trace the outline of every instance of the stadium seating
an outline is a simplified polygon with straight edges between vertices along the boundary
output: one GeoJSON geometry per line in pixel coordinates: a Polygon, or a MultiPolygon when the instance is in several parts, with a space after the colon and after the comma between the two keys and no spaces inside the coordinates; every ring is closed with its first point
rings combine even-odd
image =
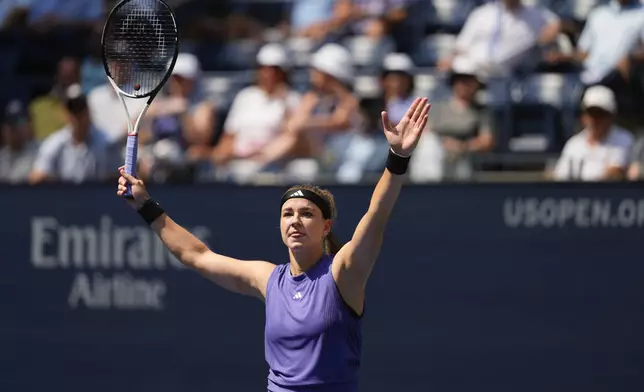
{"type": "Polygon", "coordinates": [[[468,15],[475,7],[482,2],[479,0],[433,0],[428,2],[430,10],[429,13],[431,16],[428,23],[428,31],[441,31],[458,32],[466,20],[468,15]]]}
{"type": "Polygon", "coordinates": [[[206,75],[203,80],[204,91],[219,108],[228,108],[231,104],[236,94],[244,87],[252,83],[253,71],[235,71],[231,72],[226,72],[214,73],[206,75]]]}
{"type": "Polygon", "coordinates": [[[414,63],[420,66],[434,66],[437,62],[439,60],[444,57],[452,51],[455,45],[456,39],[456,35],[448,34],[436,34],[427,36],[412,55],[414,63]]]}
{"type": "Polygon", "coordinates": [[[379,67],[387,53],[394,51],[395,47],[393,42],[389,39],[387,39],[383,42],[373,40],[363,36],[354,36],[344,40],[343,45],[349,49],[353,56],[353,60],[355,65],[360,68],[370,70],[375,70],[379,67]]]}
{"type": "MultiPolygon", "coordinates": [[[[498,153],[524,154],[538,152],[556,152],[571,134],[577,121],[578,107],[582,86],[576,73],[553,73],[546,67],[534,73],[511,79],[489,79],[479,100],[489,107],[499,133],[498,153]]],[[[417,67],[415,71],[415,93],[436,100],[447,98],[450,94],[445,75],[436,70],[436,63],[453,50],[458,34],[471,11],[488,0],[417,0],[411,1],[404,33],[384,42],[374,42],[365,37],[343,36],[340,40],[353,54],[357,70],[354,86],[357,94],[363,98],[376,98],[381,93],[379,74],[382,60],[387,53],[405,47],[417,67]]],[[[250,40],[223,42],[211,40],[206,42],[182,41],[183,50],[194,53],[200,58],[204,72],[204,90],[216,104],[221,118],[225,115],[237,92],[253,82],[256,53],[263,42],[250,40]]],[[[6,32],[0,35],[0,78],[6,81],[5,86],[15,86],[0,91],[0,104],[6,103],[9,99],[18,98],[28,101],[36,93],[47,92],[56,58],[71,51],[68,43],[48,44],[32,40],[25,44],[23,35],[13,36],[6,32]],[[21,61],[26,62],[28,67],[20,66],[21,61]],[[45,78],[43,69],[49,69],[45,78]]],[[[283,41],[291,53],[293,68],[289,77],[292,85],[298,92],[305,92],[308,86],[309,74],[307,67],[310,55],[321,45],[308,39],[292,37],[283,41]]],[[[583,23],[594,7],[610,0],[523,0],[528,3],[546,7],[565,19],[583,23]]],[[[265,4],[249,2],[239,9],[264,22],[268,26],[274,26],[287,15],[292,0],[274,0],[265,4]]],[[[266,38],[275,39],[267,33],[266,38]]]]}

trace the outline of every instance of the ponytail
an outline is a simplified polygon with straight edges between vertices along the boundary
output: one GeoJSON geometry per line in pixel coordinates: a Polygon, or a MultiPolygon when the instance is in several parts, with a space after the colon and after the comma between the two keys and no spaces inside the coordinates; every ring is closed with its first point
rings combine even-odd
{"type": "Polygon", "coordinates": [[[330,231],[324,240],[324,249],[326,253],[330,255],[334,255],[338,253],[342,247],[343,247],[344,243],[338,239],[332,231],[330,231]]]}

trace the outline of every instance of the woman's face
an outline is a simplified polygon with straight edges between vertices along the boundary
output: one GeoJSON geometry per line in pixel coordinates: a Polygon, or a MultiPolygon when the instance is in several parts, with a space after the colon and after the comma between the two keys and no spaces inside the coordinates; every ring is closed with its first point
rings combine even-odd
{"type": "Polygon", "coordinates": [[[291,250],[314,247],[322,247],[324,239],[330,230],[330,220],[324,219],[321,210],[312,202],[303,198],[294,198],[286,201],[283,205],[281,211],[280,226],[280,230],[284,244],[291,250]]]}
{"type": "Polygon", "coordinates": [[[613,116],[611,113],[600,108],[591,107],[585,110],[582,114],[582,124],[592,132],[597,132],[595,133],[602,134],[608,132],[613,122],[613,116]]]}
{"type": "Polygon", "coordinates": [[[387,96],[404,97],[408,96],[411,85],[411,80],[410,76],[403,73],[397,72],[393,72],[388,74],[384,78],[383,83],[383,87],[387,96]]]}
{"type": "Polygon", "coordinates": [[[282,70],[278,67],[266,66],[260,66],[257,71],[258,83],[259,86],[270,91],[272,90],[284,81],[284,74],[282,70]]]}
{"type": "Polygon", "coordinates": [[[473,101],[477,92],[479,91],[480,86],[478,80],[473,76],[458,76],[454,82],[453,87],[453,91],[455,95],[462,99],[466,101],[473,101]]]}

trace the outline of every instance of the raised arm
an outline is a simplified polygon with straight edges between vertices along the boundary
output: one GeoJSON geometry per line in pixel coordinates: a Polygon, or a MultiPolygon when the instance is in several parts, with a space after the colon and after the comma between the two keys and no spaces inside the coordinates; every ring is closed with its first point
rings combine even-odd
{"type": "Polygon", "coordinates": [[[383,129],[391,147],[390,156],[387,163],[387,168],[379,181],[372,196],[368,210],[359,223],[351,240],[335,256],[332,268],[333,277],[345,302],[358,314],[363,314],[364,296],[367,281],[380,251],[385,227],[400,192],[404,179],[404,174],[409,157],[416,146],[427,123],[430,106],[426,98],[417,98],[414,102],[401,122],[396,126],[390,123],[387,113],[382,111],[383,129]]]}
{"type": "Polygon", "coordinates": [[[127,174],[121,168],[117,195],[122,196],[126,189],[126,184],[131,184],[134,200],[128,200],[128,204],[137,209],[169,250],[186,266],[195,270],[225,289],[237,293],[264,299],[267,282],[276,265],[263,261],[242,261],[215,253],[208,248],[204,243],[170,218],[158,205],[151,200],[142,181],[127,174]]]}

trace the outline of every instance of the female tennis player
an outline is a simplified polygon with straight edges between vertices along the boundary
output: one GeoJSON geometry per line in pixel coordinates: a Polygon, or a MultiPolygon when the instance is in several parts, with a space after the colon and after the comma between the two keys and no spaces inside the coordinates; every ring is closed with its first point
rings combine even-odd
{"type": "Polygon", "coordinates": [[[336,214],[334,200],[329,192],[310,185],[292,187],[282,196],[280,226],[282,239],[289,251],[289,263],[277,265],[264,261],[242,261],[214,253],[201,241],[171,219],[158,204],[150,198],[142,181],[126,174],[121,167],[117,194],[122,197],[129,183],[132,187],[133,199],[128,201],[157,234],[171,252],[183,263],[199,272],[225,289],[264,300],[266,308],[265,341],[265,357],[269,366],[268,387],[269,392],[295,392],[310,391],[357,392],[358,372],[361,359],[361,320],[364,310],[366,284],[380,250],[385,227],[401,189],[410,157],[426,125],[430,106],[426,98],[417,98],[397,126],[392,125],[386,112],[381,114],[386,137],[391,146],[385,170],[375,189],[367,212],[359,223],[350,241],[343,247],[332,235],[332,225],[336,214]]]}

